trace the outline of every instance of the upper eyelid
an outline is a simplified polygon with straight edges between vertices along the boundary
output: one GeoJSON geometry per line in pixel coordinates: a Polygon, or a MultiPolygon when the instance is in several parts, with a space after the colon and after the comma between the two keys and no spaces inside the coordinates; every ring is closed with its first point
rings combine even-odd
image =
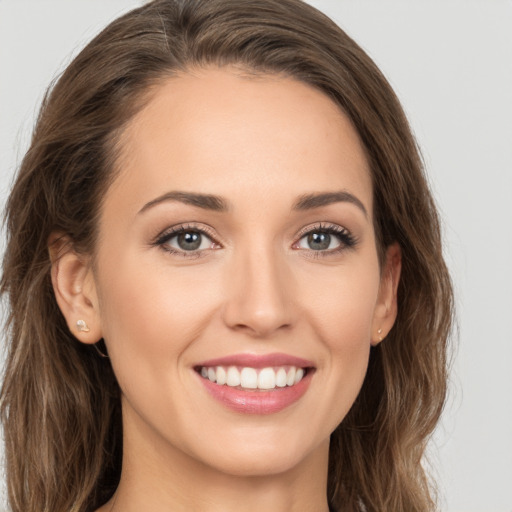
{"type": "Polygon", "coordinates": [[[201,233],[207,236],[211,239],[216,243],[223,245],[218,236],[214,232],[213,228],[204,224],[200,224],[191,223],[187,222],[187,223],[177,225],[167,228],[159,233],[155,238],[155,242],[163,241],[171,238],[182,232],[191,231],[196,231],[201,233]]]}
{"type": "Polygon", "coordinates": [[[298,240],[299,239],[308,234],[315,231],[326,231],[333,230],[340,233],[345,233],[350,235],[351,231],[347,228],[338,224],[334,223],[326,222],[321,222],[317,223],[311,224],[301,229],[297,235],[298,240]]]}
{"type": "MultiPolygon", "coordinates": [[[[223,242],[214,229],[206,224],[202,223],[187,222],[167,228],[159,233],[154,239],[155,244],[163,243],[182,232],[191,231],[196,231],[203,234],[222,247],[225,247],[227,244],[223,242]]],[[[333,231],[341,234],[345,233],[349,236],[353,236],[350,230],[344,226],[330,222],[323,221],[310,224],[300,229],[298,233],[294,236],[293,243],[295,244],[306,235],[315,231],[333,231]]]]}
{"type": "MultiPolygon", "coordinates": [[[[202,223],[196,223],[192,221],[179,224],[169,227],[159,232],[156,238],[177,232],[190,230],[191,231],[196,231],[203,232],[208,235],[214,237],[219,238],[214,229],[209,225],[202,223]]],[[[301,228],[295,236],[300,237],[311,231],[318,230],[336,229],[342,231],[350,232],[350,230],[344,226],[334,223],[323,221],[313,223],[301,228]]]]}

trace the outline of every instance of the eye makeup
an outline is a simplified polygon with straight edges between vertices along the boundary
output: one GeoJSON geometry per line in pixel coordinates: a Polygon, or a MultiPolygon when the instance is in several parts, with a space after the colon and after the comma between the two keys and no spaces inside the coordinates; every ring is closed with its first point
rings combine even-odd
{"type": "MultiPolygon", "coordinates": [[[[196,259],[207,255],[210,250],[217,250],[223,247],[210,227],[206,225],[197,223],[186,223],[170,227],[159,234],[151,245],[158,247],[170,254],[185,258],[192,258],[196,259]]],[[[320,222],[301,229],[291,247],[293,250],[303,251],[313,257],[327,257],[337,255],[346,250],[352,249],[356,247],[358,240],[348,229],[337,224],[320,222]]]]}
{"type": "Polygon", "coordinates": [[[338,255],[346,250],[353,249],[357,246],[358,240],[348,229],[337,224],[323,222],[307,226],[299,232],[298,239],[292,246],[293,249],[299,250],[303,249],[312,256],[316,258],[333,256],[338,255]],[[305,241],[306,247],[301,244],[305,241]],[[334,241],[334,247],[331,245],[334,241]]]}
{"type": "Polygon", "coordinates": [[[205,225],[193,223],[188,223],[170,227],[159,234],[152,244],[173,255],[188,258],[198,258],[207,255],[206,251],[219,249],[223,246],[217,241],[212,229],[205,225]]]}

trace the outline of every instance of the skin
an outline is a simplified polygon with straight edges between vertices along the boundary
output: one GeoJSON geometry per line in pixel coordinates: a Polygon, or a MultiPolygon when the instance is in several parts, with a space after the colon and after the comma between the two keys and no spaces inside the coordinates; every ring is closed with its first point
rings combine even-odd
{"type": "Polygon", "coordinates": [[[171,78],[154,92],[150,102],[130,123],[122,137],[120,172],[104,198],[94,262],[71,251],[54,262],[53,284],[60,307],[78,340],[93,344],[103,337],[122,391],[124,454],[121,482],[115,497],[99,511],[238,511],[242,502],[246,511],[327,511],[326,489],[329,436],[350,409],[364,380],[371,345],[379,342],[391,328],[396,316],[396,292],[400,269],[400,252],[396,244],[388,248],[382,269],[379,265],[372,219],[372,188],[370,174],[362,145],[349,120],[329,98],[305,84],[279,76],[248,76],[236,68],[207,68],[171,78]],[[193,367],[200,361],[241,353],[265,354],[279,352],[313,360],[315,368],[308,391],[297,402],[279,412],[265,415],[245,414],[229,410],[206,393],[193,367]],[[154,242],[168,228],[184,224],[209,231],[204,248],[189,258],[166,251],[175,240],[162,247],[154,242]],[[170,200],[144,207],[170,190],[219,195],[230,205],[224,213],[170,200]],[[313,250],[303,233],[331,224],[350,232],[356,244],[348,248],[332,235],[332,246],[343,250],[313,250]],[[346,200],[297,212],[292,205],[305,194],[343,191],[355,196],[364,208],[346,200]],[[76,320],[85,319],[91,331],[76,332],[76,320]]]}

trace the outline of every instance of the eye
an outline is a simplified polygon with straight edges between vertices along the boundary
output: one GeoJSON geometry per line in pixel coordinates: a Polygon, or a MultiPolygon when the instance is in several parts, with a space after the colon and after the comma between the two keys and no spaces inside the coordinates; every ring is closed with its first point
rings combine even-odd
{"type": "Polygon", "coordinates": [[[181,226],[170,229],[159,236],[154,244],[171,253],[186,256],[196,256],[205,250],[218,248],[220,246],[206,232],[198,228],[192,228],[184,226],[181,226]]]}
{"type": "Polygon", "coordinates": [[[316,252],[336,253],[345,249],[354,247],[356,243],[355,239],[348,230],[340,226],[334,225],[327,225],[329,226],[320,225],[306,231],[292,248],[299,249],[304,249],[316,252]]]}
{"type": "Polygon", "coordinates": [[[340,246],[341,244],[340,240],[335,236],[334,236],[329,233],[316,231],[317,232],[312,232],[302,237],[299,241],[298,245],[300,248],[309,249],[317,251],[322,251],[327,250],[334,249],[340,246]]]}
{"type": "Polygon", "coordinates": [[[185,231],[171,237],[167,240],[167,244],[172,247],[185,251],[194,251],[210,248],[213,242],[203,233],[196,231],[185,231]]]}

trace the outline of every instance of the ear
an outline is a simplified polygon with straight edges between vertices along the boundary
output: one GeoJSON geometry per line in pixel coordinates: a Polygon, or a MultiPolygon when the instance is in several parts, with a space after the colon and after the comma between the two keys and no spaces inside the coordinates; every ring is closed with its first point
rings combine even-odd
{"type": "Polygon", "coordinates": [[[68,327],[74,336],[83,343],[94,344],[102,338],[98,301],[93,273],[90,264],[90,258],[80,255],[73,249],[72,244],[68,237],[54,232],[49,239],[49,251],[51,263],[51,276],[53,288],[58,305],[66,320],[68,327]]]}
{"type": "Polygon", "coordinates": [[[378,345],[387,335],[393,326],[397,316],[398,307],[397,304],[397,293],[401,270],[401,250],[398,243],[394,243],[387,247],[385,261],[381,273],[381,278],[378,299],[374,313],[372,328],[371,344],[374,346],[378,345]]]}

